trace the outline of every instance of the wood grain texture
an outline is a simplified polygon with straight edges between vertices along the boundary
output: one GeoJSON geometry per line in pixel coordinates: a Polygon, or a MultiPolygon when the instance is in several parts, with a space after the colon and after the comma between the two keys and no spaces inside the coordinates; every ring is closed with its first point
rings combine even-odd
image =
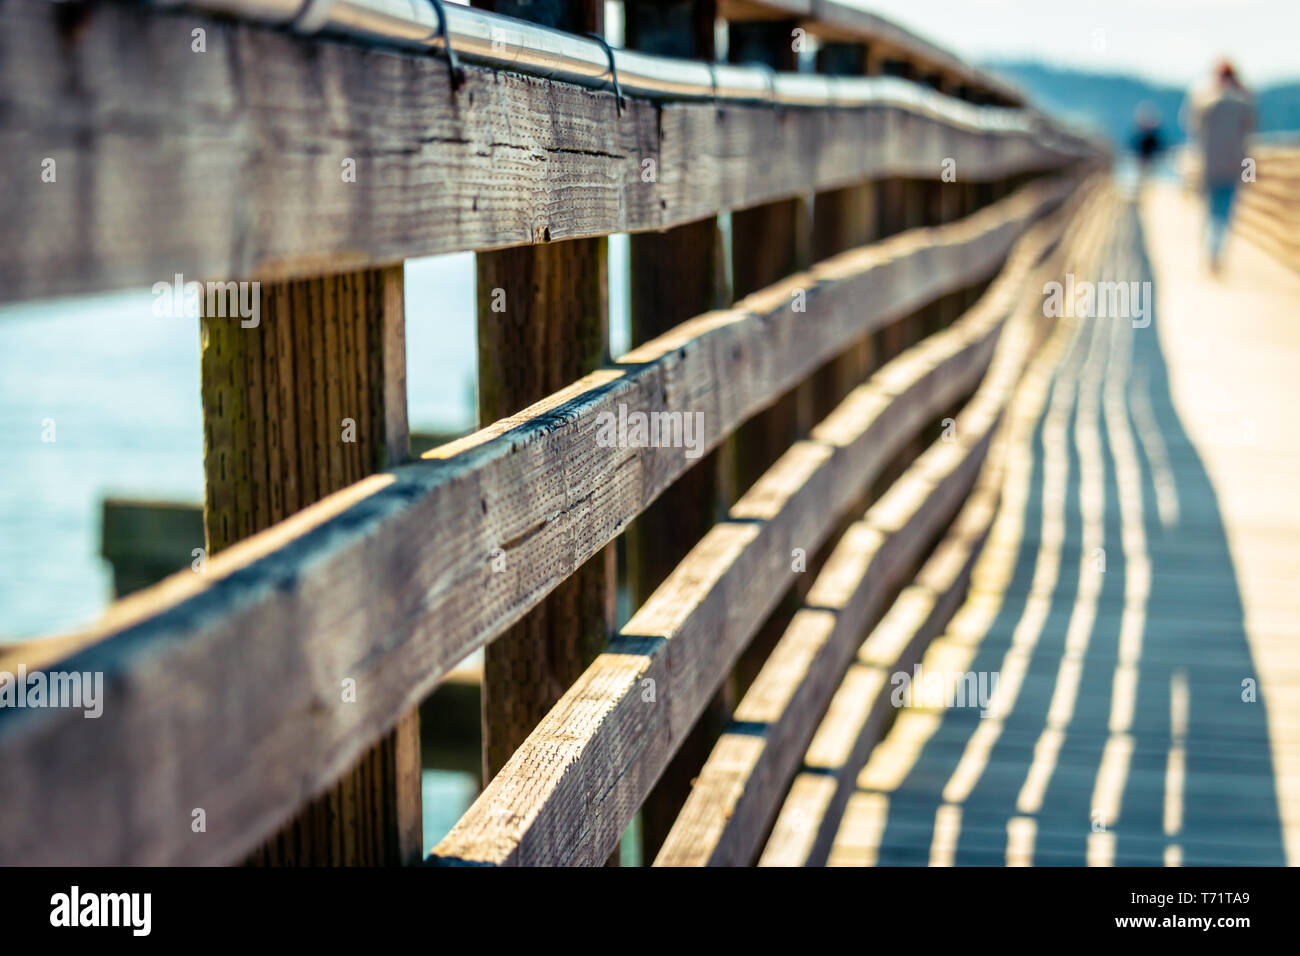
{"type": "Polygon", "coordinates": [[[1068,179],[1033,186],[951,227],[920,231],[835,257],[790,280],[808,289],[808,313],[791,314],[789,289],[779,285],[726,311],[699,316],[525,411],[427,454],[423,460],[364,479],[209,559],[206,576],[185,572],[116,604],[96,627],[58,645],[72,668],[104,671],[109,705],[101,719],[90,722],[66,711],[0,711],[0,752],[12,772],[1,775],[0,860],[32,862],[223,862],[251,849],[295,808],[340,774],[463,658],[513,624],[616,535],[687,468],[682,448],[602,448],[594,438],[599,413],[632,410],[703,412],[705,450],[864,333],[996,268],[1026,224],[1057,205],[1074,186],[1068,179]],[[190,840],[189,813],[197,805],[208,808],[208,839],[190,840]],[[334,706],[343,676],[357,678],[357,704],[334,706]],[[507,555],[507,573],[492,573],[495,548],[507,555]]]}
{"type": "Polygon", "coordinates": [[[933,170],[944,155],[970,156],[962,175],[973,180],[999,178],[1014,170],[1056,168],[1072,159],[1065,144],[1042,135],[999,135],[951,126],[895,108],[773,110],[759,106],[728,106],[721,116],[712,103],[655,104],[633,98],[620,116],[609,93],[467,65],[465,86],[452,95],[444,60],[293,35],[247,24],[106,2],[89,7],[75,33],[61,31],[57,5],[41,0],[11,0],[0,7],[0,171],[6,182],[31,186],[0,191],[0,301],[148,285],[175,275],[226,280],[300,278],[450,251],[480,250],[569,238],[662,229],[738,208],[916,169],[933,170]],[[206,29],[208,53],[190,52],[190,30],[206,29]],[[57,182],[41,182],[42,160],[56,160],[57,182]],[[346,159],[356,160],[356,182],[343,180],[346,159]],[[656,163],[652,182],[643,175],[648,158],[656,163]]]}
{"type": "Polygon", "coordinates": [[[370,474],[405,461],[407,452],[403,270],[398,266],[261,286],[258,326],[245,328],[239,317],[205,315],[201,320],[201,363],[204,406],[205,532],[207,551],[212,555],[370,474]]]}
{"type": "MultiPolygon", "coordinates": [[[[790,448],[690,553],[549,715],[433,853],[437,862],[509,865],[590,864],[601,862],[734,662],[795,577],[790,556],[795,546],[813,554],[876,474],[925,421],[976,384],[986,369],[1017,283],[1000,289],[966,326],[943,333],[886,367],[848,398],[808,440],[790,448]]],[[[955,510],[1001,410],[987,397],[963,416],[973,443],[968,447],[943,444],[918,462],[907,487],[877,504],[870,516],[890,554],[886,564],[899,559],[893,549],[919,548],[945,513],[955,510]]]]}

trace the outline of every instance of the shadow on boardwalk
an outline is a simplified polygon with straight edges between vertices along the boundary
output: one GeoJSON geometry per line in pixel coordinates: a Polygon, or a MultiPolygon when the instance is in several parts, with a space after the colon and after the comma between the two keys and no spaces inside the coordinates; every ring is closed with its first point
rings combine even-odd
{"type": "MultiPolygon", "coordinates": [[[[1023,652],[1024,679],[993,719],[982,720],[976,708],[946,708],[896,788],[883,794],[878,864],[925,865],[941,842],[949,845],[945,863],[998,866],[1010,860],[1038,865],[1285,864],[1264,701],[1245,700],[1258,679],[1243,625],[1243,606],[1218,504],[1211,482],[1173,407],[1152,297],[1152,325],[1135,329],[1128,320],[1085,319],[1056,375],[1052,400],[1035,430],[1028,502],[1010,583],[969,667],[975,672],[999,672],[1005,689],[1012,640],[1023,652]],[[1064,500],[1043,490],[1046,459],[1054,452],[1066,469],[1064,500]],[[1040,548],[1059,548],[1056,578],[1040,566],[1040,548]],[[1108,417],[1105,396],[1118,396],[1108,417]]],[[[1150,282],[1152,273],[1136,208],[1126,205],[1097,279],[1150,282]]]]}

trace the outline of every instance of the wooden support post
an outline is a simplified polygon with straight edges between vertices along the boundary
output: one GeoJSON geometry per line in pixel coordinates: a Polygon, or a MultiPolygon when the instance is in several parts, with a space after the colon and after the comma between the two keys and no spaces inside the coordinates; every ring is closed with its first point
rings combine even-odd
{"type": "MultiPolygon", "coordinates": [[[[980,183],[967,182],[959,178],[960,185],[961,217],[973,215],[980,207],[980,183]]],[[[967,309],[979,299],[979,288],[974,285],[968,285],[962,292],[961,298],[963,309],[967,309]]]]}
{"type": "MultiPolygon", "coordinates": [[[[631,343],[636,346],[665,332],[688,319],[724,305],[725,282],[722,240],[715,217],[656,233],[635,234],[629,238],[631,343]]],[[[716,451],[703,457],[627,528],[627,579],[634,607],[643,603],[710,527],[723,511],[720,496],[723,478],[718,472],[720,456],[716,451]]]]}
{"type": "MultiPolygon", "coordinates": [[[[205,536],[208,553],[215,553],[287,517],[315,501],[407,457],[403,271],[400,265],[289,282],[261,283],[256,317],[240,320],[229,307],[206,314],[202,321],[202,382],[205,452],[205,536]]],[[[422,844],[418,713],[413,709],[331,789],[315,798],[251,858],[254,863],[294,865],[391,865],[419,860],[422,844]]],[[[357,675],[338,674],[339,706],[347,706],[347,682],[357,675]]],[[[368,693],[366,686],[353,686],[354,694],[368,693]]]]}
{"type": "MultiPolygon", "coordinates": [[[[716,216],[660,233],[634,234],[630,239],[631,330],[633,345],[647,341],[691,317],[725,305],[726,281],[722,241],[716,216]]],[[[722,455],[716,450],[700,460],[629,526],[626,538],[627,575],[633,606],[640,607],[722,513],[722,455]]],[[[697,721],[641,807],[641,860],[648,863],[657,853],[689,793],[691,785],[730,716],[731,702],[724,687],[697,721]]],[[[714,60],[714,0],[682,0],[675,2],[628,0],[625,4],[625,47],[661,55],[714,60]]]]}
{"type": "MultiPolygon", "coordinates": [[[[928,199],[933,190],[933,185],[930,181],[918,179],[905,179],[902,183],[902,217],[900,232],[928,225],[928,199]]],[[[896,337],[890,352],[891,358],[920,341],[925,335],[933,307],[926,306],[895,324],[896,337]]]]}
{"type": "Polygon", "coordinates": [[[136,501],[127,499],[105,498],[102,508],[101,533],[101,554],[112,566],[115,598],[120,598],[158,582],[168,575],[192,566],[194,547],[205,547],[202,508],[188,503],[136,501]]]}
{"type": "MultiPolygon", "coordinates": [[[[736,301],[808,265],[811,257],[811,203],[805,196],[735,211],[731,215],[732,294],[736,301]]],[[[727,443],[732,462],[729,496],[734,502],[786,449],[812,426],[813,395],[811,381],[797,387],[739,429],[727,443]]],[[[777,70],[793,71],[799,67],[795,44],[796,19],[732,23],[728,24],[728,59],[735,63],[763,63],[777,70]]]]}
{"type": "MultiPolygon", "coordinates": [[[[864,183],[814,195],[812,260],[820,261],[841,252],[867,243],[875,238],[877,229],[876,190],[873,183],[864,183]]],[[[820,369],[814,378],[813,418],[819,421],[832,411],[847,394],[870,374],[873,366],[872,336],[868,335],[820,369]]],[[[869,54],[865,43],[823,43],[817,54],[817,71],[830,75],[864,75],[868,70],[869,54]]]]}
{"type": "MultiPolygon", "coordinates": [[[[920,225],[930,227],[943,223],[942,190],[944,185],[939,178],[941,170],[937,168],[933,172],[933,178],[916,180],[915,184],[920,206],[920,225]]],[[[913,343],[939,330],[946,322],[947,310],[945,300],[947,296],[941,296],[931,304],[921,310],[915,331],[913,343]]]]}
{"type": "MultiPolygon", "coordinates": [[[[480,425],[501,419],[564,387],[599,366],[605,357],[607,318],[607,243],[603,238],[565,241],[477,254],[477,268],[480,425]]],[[[485,649],[483,700],[484,785],[491,780],[531,731],[605,645],[614,624],[614,546],[609,545],[563,582],[538,606],[485,649]]]]}
{"type": "MultiPolygon", "coordinates": [[[[820,261],[843,251],[869,243],[876,237],[876,188],[871,182],[816,194],[814,201],[812,248],[812,261],[820,261]]],[[[819,421],[832,411],[847,394],[872,372],[874,357],[871,335],[864,335],[861,340],[822,367],[814,376],[813,419],[819,421]]]]}
{"type": "MultiPolygon", "coordinates": [[[[810,196],[785,200],[731,213],[732,289],[735,300],[769,285],[810,264],[812,236],[812,204],[810,196]]],[[[811,377],[789,391],[771,406],[735,431],[724,447],[731,458],[729,500],[734,502],[797,440],[808,433],[814,422],[815,389],[811,377]]],[[[797,20],[728,23],[728,60],[738,63],[760,62],[779,70],[795,71],[799,66],[795,45],[797,20]]],[[[740,656],[730,676],[728,693],[738,701],[757,674],[798,603],[794,588],[740,656]]]]}
{"type": "MultiPolygon", "coordinates": [[[[891,177],[880,181],[876,185],[876,197],[878,212],[877,226],[879,238],[887,238],[918,224],[918,208],[913,182],[899,177],[891,177]]],[[[898,320],[876,333],[874,344],[877,361],[884,364],[905,349],[911,316],[898,320]]]]}
{"type": "MultiPolygon", "coordinates": [[[[877,183],[877,199],[879,207],[879,228],[881,237],[887,237],[924,224],[924,194],[927,184],[917,180],[894,177],[877,183]]],[[[876,333],[873,340],[877,363],[883,364],[893,359],[921,338],[929,311],[934,307],[929,306],[901,318],[876,333]]],[[[908,445],[890,465],[884,468],[872,486],[871,493],[873,498],[887,490],[924,446],[919,444],[922,438],[908,445]]]]}
{"type": "MultiPolygon", "coordinates": [[[[940,179],[935,185],[936,193],[934,214],[937,225],[958,221],[965,213],[965,198],[966,188],[959,178],[944,182],[941,174],[940,179]]],[[[938,328],[944,328],[950,325],[966,310],[966,289],[960,289],[947,294],[941,299],[938,317],[938,328]]],[[[956,172],[960,175],[960,164],[956,172]]]]}
{"type": "MultiPolygon", "coordinates": [[[[607,357],[607,241],[602,237],[511,248],[476,255],[477,277],[480,424],[486,424],[516,412],[597,368],[607,357]]],[[[488,782],[605,645],[615,622],[615,548],[605,547],[514,626],[485,648],[483,693],[483,783],[488,782]]],[[[601,31],[601,4],[595,1],[517,3],[511,0],[475,4],[578,34],[601,31]]]]}
{"type": "MultiPolygon", "coordinates": [[[[928,183],[927,225],[940,225],[956,221],[965,215],[969,189],[960,179],[961,163],[957,162],[955,177],[945,182],[944,171],[940,170],[938,178],[928,183]]],[[[949,326],[958,319],[974,300],[971,287],[954,290],[940,297],[931,311],[926,334],[931,334],[949,326]]],[[[958,83],[941,75],[937,89],[950,95],[956,95],[959,90],[958,83]]],[[[917,450],[918,455],[934,434],[942,434],[944,414],[934,423],[935,429],[928,435],[922,436],[922,447],[917,450]]]]}

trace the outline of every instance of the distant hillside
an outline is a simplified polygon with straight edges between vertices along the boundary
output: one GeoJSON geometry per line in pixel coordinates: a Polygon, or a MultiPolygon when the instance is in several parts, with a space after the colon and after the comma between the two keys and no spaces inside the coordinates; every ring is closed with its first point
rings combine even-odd
{"type": "MultiPolygon", "coordinates": [[[[1167,143],[1181,143],[1185,137],[1176,120],[1186,93],[1184,89],[1158,85],[1137,77],[1115,74],[1101,74],[1050,67],[1037,62],[1008,61],[986,63],[988,68],[1002,74],[1020,86],[1044,109],[1054,114],[1085,124],[1101,133],[1121,148],[1127,147],[1132,133],[1135,110],[1141,101],[1152,101],[1160,112],[1167,143]]],[[[1255,90],[1259,112],[1259,130],[1264,133],[1293,132],[1300,136],[1300,81],[1255,90]]]]}

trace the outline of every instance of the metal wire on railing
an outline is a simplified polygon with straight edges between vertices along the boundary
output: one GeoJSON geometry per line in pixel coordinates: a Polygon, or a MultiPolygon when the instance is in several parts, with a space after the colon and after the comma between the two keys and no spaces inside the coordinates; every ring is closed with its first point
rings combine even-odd
{"type": "Polygon", "coordinates": [[[892,76],[838,77],[799,73],[774,73],[766,67],[684,60],[619,49],[610,54],[599,40],[575,35],[482,10],[451,3],[443,5],[445,30],[440,29],[439,11],[427,0],[256,0],[156,0],[159,6],[181,6],[279,25],[301,34],[333,34],[380,45],[445,54],[449,42],[459,60],[499,69],[596,88],[613,88],[614,73],[624,95],[655,100],[715,100],[721,103],[767,103],[775,106],[841,108],[888,106],[930,116],[950,124],[995,133],[1019,133],[1084,141],[1032,108],[980,106],[940,93],[930,87],[892,76]]]}

